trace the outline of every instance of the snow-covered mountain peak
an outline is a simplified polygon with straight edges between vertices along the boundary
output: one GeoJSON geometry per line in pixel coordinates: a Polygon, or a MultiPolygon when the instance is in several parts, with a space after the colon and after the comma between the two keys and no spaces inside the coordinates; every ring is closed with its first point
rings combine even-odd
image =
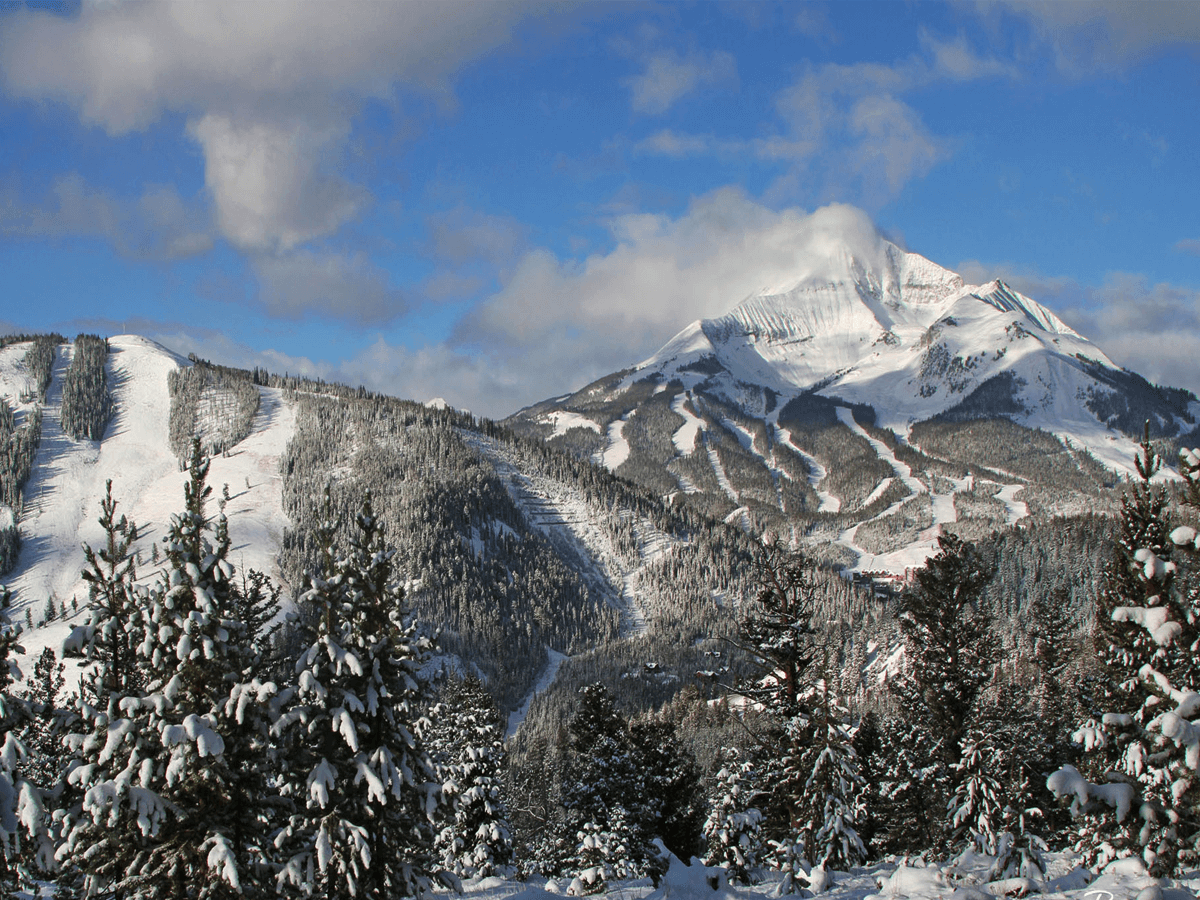
{"type": "Polygon", "coordinates": [[[1025,317],[1038,328],[1054,334],[1081,337],[1046,307],[1014,290],[1003,281],[996,279],[986,285],[972,289],[971,293],[980,300],[1002,312],[1016,312],[1025,317]]]}

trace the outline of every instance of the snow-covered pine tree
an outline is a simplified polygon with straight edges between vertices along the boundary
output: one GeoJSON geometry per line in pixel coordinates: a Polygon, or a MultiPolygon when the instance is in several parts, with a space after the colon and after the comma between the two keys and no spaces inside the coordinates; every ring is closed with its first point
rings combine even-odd
{"type": "Polygon", "coordinates": [[[811,694],[812,715],[810,724],[806,730],[810,743],[804,746],[798,758],[799,772],[804,778],[801,794],[795,800],[801,823],[796,842],[808,863],[825,871],[836,869],[844,871],[865,861],[866,851],[856,829],[864,817],[861,766],[854,747],[849,711],[840,704],[825,679],[820,679],[811,694]]]}
{"type": "Polygon", "coordinates": [[[611,879],[646,876],[659,864],[652,844],[653,826],[659,815],[661,799],[650,795],[645,788],[645,775],[624,718],[617,712],[611,691],[597,682],[581,688],[578,710],[569,724],[570,751],[562,801],[565,812],[564,832],[575,839],[570,856],[564,860],[564,871],[576,873],[578,891],[590,893],[602,890],[611,879]]]}
{"type": "Polygon", "coordinates": [[[756,596],[739,626],[738,644],[757,664],[759,671],[755,679],[739,687],[739,692],[766,711],[770,733],[760,735],[758,767],[761,778],[755,804],[762,810],[764,839],[771,848],[770,863],[791,873],[787,882],[789,890],[806,863],[797,852],[798,831],[804,824],[800,802],[808,775],[800,760],[812,736],[812,720],[806,699],[808,671],[815,657],[812,617],[817,587],[812,564],[799,553],[793,553],[776,540],[764,540],[755,559],[756,596]]]}
{"type": "MultiPolygon", "coordinates": [[[[906,670],[890,684],[909,728],[926,731],[930,742],[914,741],[913,750],[928,745],[933,758],[918,761],[913,771],[922,775],[924,800],[939,809],[948,809],[955,783],[954,774],[963,759],[968,728],[983,690],[992,677],[997,645],[988,616],[979,608],[981,594],[993,571],[972,544],[952,534],[939,536],[939,551],[915,575],[915,584],[902,594],[899,610],[900,627],[906,653],[906,670]]],[[[933,850],[944,850],[952,823],[945,821],[935,827],[933,850]]]]}
{"type": "Polygon", "coordinates": [[[970,850],[989,855],[996,855],[1003,810],[1003,788],[994,774],[998,767],[997,753],[986,734],[969,733],[961,750],[961,758],[954,768],[955,784],[948,808],[950,815],[950,846],[952,851],[970,850]]]}
{"type": "MultiPolygon", "coordinates": [[[[95,689],[107,708],[80,707],[87,732],[71,742],[79,758],[68,780],[83,793],[80,807],[67,811],[60,857],[83,873],[88,892],[111,891],[128,898],[150,897],[213,900],[259,894],[258,867],[245,864],[263,845],[263,797],[244,790],[245,784],[231,769],[224,750],[234,722],[261,701],[258,690],[245,691],[231,710],[230,696],[247,675],[243,630],[233,615],[232,565],[227,561],[230,539],[223,515],[212,521],[206,516],[208,462],[196,441],[189,461],[183,511],[175,515],[163,541],[167,563],[157,583],[139,599],[146,616],[141,639],[134,649],[138,672],[128,677],[126,694],[105,685],[120,686],[107,670],[113,661],[102,660],[95,689]]],[[[266,758],[239,759],[240,766],[266,769],[266,758]]]]}
{"type": "Polygon", "coordinates": [[[435,768],[419,737],[417,723],[429,692],[420,672],[432,648],[408,609],[394,564],[394,551],[387,547],[368,494],[357,517],[345,557],[334,560],[335,527],[327,495],[325,517],[317,529],[324,561],[301,601],[315,608],[315,633],[297,664],[293,703],[274,728],[293,753],[283,777],[283,793],[295,806],[290,818],[275,839],[284,863],[278,878],[279,890],[296,896],[392,898],[422,895],[430,886],[435,869],[434,826],[441,795],[435,768]]]}
{"type": "Polygon", "coordinates": [[[702,829],[707,843],[707,852],[703,861],[706,866],[723,866],[731,883],[749,884],[753,881],[763,843],[762,832],[762,813],[752,802],[755,775],[752,761],[746,758],[735,748],[727,748],[723,756],[723,764],[715,779],[715,791],[710,803],[710,811],[702,829]]]}
{"type": "Polygon", "coordinates": [[[1038,882],[1044,877],[1046,862],[1043,854],[1048,848],[1042,834],[1046,826],[1045,805],[1052,799],[1041,785],[1043,774],[1055,767],[1057,749],[1042,711],[1029,704],[1029,688],[1006,683],[994,699],[982,705],[969,734],[968,749],[961,767],[970,778],[979,779],[974,795],[982,799],[970,816],[965,817],[960,837],[995,857],[989,880],[1022,876],[1038,882]],[[995,804],[989,807],[985,798],[988,779],[994,782],[995,804]],[[974,828],[966,827],[971,819],[982,825],[974,828]]]}
{"type": "Polygon", "coordinates": [[[83,685],[84,694],[92,704],[106,710],[110,695],[125,696],[136,693],[143,685],[144,672],[135,659],[135,648],[140,644],[146,624],[142,604],[134,595],[134,583],[137,579],[133,546],[137,538],[137,526],[124,515],[116,516],[117,503],[112,494],[112,479],[107,479],[99,523],[105,532],[105,544],[97,551],[87,544],[83,547],[86,565],[80,576],[88,585],[89,592],[86,623],[81,634],[86,660],[99,664],[83,685]]]}
{"type": "Polygon", "coordinates": [[[863,761],[871,774],[865,807],[872,833],[871,858],[925,854],[934,846],[943,824],[943,816],[934,801],[934,775],[941,767],[934,760],[934,742],[928,730],[896,717],[886,717],[880,723],[877,744],[869,749],[870,756],[863,761]]]}
{"type": "Polygon", "coordinates": [[[19,735],[20,730],[30,719],[32,714],[26,702],[11,692],[14,676],[20,674],[10,654],[23,651],[18,642],[19,628],[4,623],[0,628],[0,757],[0,892],[6,895],[21,884],[30,885],[34,876],[52,872],[56,867],[50,831],[50,818],[45,807],[43,790],[29,778],[29,751],[19,735]]]}
{"type": "Polygon", "coordinates": [[[437,765],[446,800],[440,811],[437,849],[445,868],[460,877],[479,877],[507,873],[513,861],[513,849],[506,804],[501,794],[501,779],[506,756],[503,741],[504,732],[502,720],[494,701],[478,677],[469,676],[465,678],[451,677],[442,689],[433,727],[426,734],[427,745],[437,765]]]}
{"type": "MultiPolygon", "coordinates": [[[[1109,674],[1103,710],[1083,724],[1074,736],[1084,749],[1084,774],[1067,765],[1052,774],[1046,784],[1060,797],[1072,797],[1072,810],[1079,818],[1078,845],[1089,865],[1099,869],[1115,858],[1139,856],[1153,875],[1167,875],[1200,858],[1200,784],[1197,777],[1200,766],[1200,632],[1200,596],[1178,580],[1176,563],[1169,558],[1176,548],[1195,550],[1195,529],[1185,526],[1171,530],[1165,488],[1150,482],[1161,466],[1161,458],[1149,440],[1148,426],[1136,462],[1139,479],[1127,487],[1123,500],[1119,548],[1097,609],[1097,651],[1109,674]]],[[[1193,486],[1197,472],[1195,451],[1184,451],[1181,470],[1193,486]]]]}
{"type": "Polygon", "coordinates": [[[630,737],[644,780],[644,790],[648,796],[656,798],[658,802],[648,809],[655,816],[646,826],[652,835],[661,839],[665,847],[680,860],[688,861],[702,851],[703,844],[701,830],[705,813],[701,788],[701,772],[691,751],[681,744],[674,724],[658,718],[644,718],[630,723],[630,737]]]}

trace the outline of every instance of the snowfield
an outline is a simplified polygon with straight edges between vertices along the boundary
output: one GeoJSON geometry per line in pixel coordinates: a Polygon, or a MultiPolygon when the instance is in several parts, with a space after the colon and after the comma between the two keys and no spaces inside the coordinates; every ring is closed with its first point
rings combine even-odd
{"type": "MultiPolygon", "coordinates": [[[[60,346],[43,414],[42,437],[34,467],[25,488],[26,506],[21,522],[22,535],[38,535],[23,544],[18,566],[4,581],[14,591],[13,622],[33,622],[21,637],[25,653],[16,657],[23,671],[47,645],[58,651],[74,626],[82,624],[88,589],[80,576],[84,563],[82,544],[99,547],[105,537],[97,521],[107,479],[112,479],[118,515],[126,515],[139,526],[139,580],[153,580],[158,568],[151,561],[151,546],[165,535],[172,515],[182,508],[185,476],[168,444],[169,397],[167,374],[191,363],[155,343],[137,336],[111,337],[106,372],[114,410],[102,441],[75,441],[64,434],[60,425],[62,377],[70,361],[71,344],[60,346]],[[68,616],[41,624],[49,599],[67,606],[68,616]]],[[[214,491],[208,510],[214,517],[225,484],[230,498],[226,508],[233,545],[231,559],[241,571],[253,567],[277,578],[276,557],[284,523],[279,459],[294,430],[294,412],[277,389],[260,388],[260,405],[249,436],[222,457],[213,457],[208,482],[214,491]]],[[[15,366],[29,344],[6,347],[0,358],[0,386],[15,404],[24,378],[15,366]]]]}

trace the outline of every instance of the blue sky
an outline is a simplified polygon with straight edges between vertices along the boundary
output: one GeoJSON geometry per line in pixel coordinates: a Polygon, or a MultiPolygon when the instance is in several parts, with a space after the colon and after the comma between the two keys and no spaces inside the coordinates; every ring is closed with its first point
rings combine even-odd
{"type": "Polygon", "coordinates": [[[871,228],[978,284],[999,276],[1052,308],[1121,363],[1157,381],[1200,390],[1195,357],[1200,337],[1200,3],[639,3],[459,2],[305,3],[126,3],[0,6],[0,328],[140,334],[220,362],[337,379],[420,400],[438,396],[494,418],[643,359],[693,319],[725,312],[782,266],[789,235],[813,225],[812,212],[835,204],[819,221],[852,231],[871,228]]]}

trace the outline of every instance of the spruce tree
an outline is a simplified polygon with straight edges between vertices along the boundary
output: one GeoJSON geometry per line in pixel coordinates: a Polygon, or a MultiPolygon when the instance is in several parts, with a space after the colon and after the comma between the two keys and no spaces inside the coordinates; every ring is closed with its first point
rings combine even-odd
{"type": "Polygon", "coordinates": [[[501,777],[506,758],[501,717],[492,698],[478,678],[470,676],[464,679],[452,677],[441,692],[442,702],[436,710],[433,727],[427,734],[427,744],[437,765],[446,800],[441,809],[437,846],[443,867],[461,877],[490,876],[507,872],[513,861],[513,849],[506,804],[501,794],[501,777]]]}
{"type": "Polygon", "coordinates": [[[564,784],[565,833],[574,843],[562,849],[571,852],[565,861],[567,870],[576,873],[575,892],[598,892],[612,879],[647,875],[655,856],[648,825],[656,816],[659,799],[642,791],[643,774],[624,719],[616,710],[612,693],[598,682],[581,688],[578,710],[569,725],[570,756],[564,784]]]}
{"type": "Polygon", "coordinates": [[[88,585],[85,659],[99,664],[92,678],[85,680],[84,693],[102,709],[106,709],[110,695],[125,696],[136,693],[142,686],[143,672],[135,659],[135,648],[140,644],[146,627],[143,604],[134,595],[134,584],[137,578],[133,548],[137,533],[136,525],[124,515],[117,517],[117,503],[112,494],[112,480],[108,479],[98,522],[105,532],[105,544],[97,551],[84,543],[85,568],[80,575],[88,585]]]}
{"type": "Polygon", "coordinates": [[[435,869],[435,827],[441,795],[434,766],[421,740],[417,723],[429,692],[420,672],[432,649],[407,607],[394,562],[368,496],[356,518],[346,555],[334,558],[335,529],[327,494],[326,514],[317,531],[324,561],[301,601],[314,611],[315,628],[297,664],[291,705],[274,729],[294,754],[283,776],[283,794],[295,809],[274,842],[284,856],[277,884],[286,894],[303,896],[388,898],[419,895],[429,889],[435,869]]]}
{"type": "MultiPolygon", "coordinates": [[[[1200,859],[1200,786],[1196,774],[1200,763],[1200,664],[1196,655],[1200,648],[1200,595],[1178,576],[1177,563],[1170,558],[1177,549],[1195,549],[1195,529],[1185,526],[1171,530],[1166,490],[1151,480],[1161,467],[1161,458],[1149,440],[1148,427],[1136,461],[1138,479],[1127,487],[1123,501],[1118,553],[1111,566],[1097,612],[1096,648],[1107,674],[1101,708],[1074,733],[1083,748],[1082,773],[1073,766],[1063,766],[1050,777],[1047,785],[1059,796],[1072,798],[1072,812],[1079,817],[1078,845],[1089,865],[1099,869],[1115,858],[1138,856],[1153,875],[1167,875],[1200,859]]],[[[1195,451],[1184,452],[1182,470],[1191,490],[1195,482],[1195,451]]]]}
{"type": "Polygon", "coordinates": [[[233,616],[232,565],[227,561],[230,539],[223,515],[212,521],[206,515],[208,462],[195,441],[184,487],[184,510],[174,516],[164,540],[166,566],[155,585],[138,597],[144,616],[134,658],[135,670],[115,676],[116,657],[102,659],[92,689],[105,708],[83,703],[80,710],[84,726],[91,729],[70,742],[78,757],[68,781],[82,793],[81,803],[65,812],[64,842],[59,856],[83,873],[88,892],[112,891],[125,897],[195,898],[202,900],[258,894],[259,866],[248,861],[263,845],[249,836],[264,827],[263,797],[243,790],[245,769],[265,770],[266,757],[239,759],[240,772],[233,772],[225,752],[236,725],[272,691],[244,691],[232,708],[229,699],[247,675],[244,629],[233,616]]]}
{"type": "Polygon", "coordinates": [[[754,880],[762,845],[762,812],[752,804],[755,774],[752,762],[744,757],[736,748],[728,748],[723,755],[723,765],[715,777],[715,792],[710,803],[710,812],[702,829],[707,843],[707,852],[703,860],[706,866],[723,866],[731,883],[749,884],[754,880]]]}
{"type": "Polygon", "coordinates": [[[800,823],[797,842],[806,861],[821,870],[837,869],[845,871],[865,861],[866,851],[857,829],[864,818],[862,769],[853,742],[853,731],[848,710],[839,704],[827,682],[823,679],[816,685],[811,702],[813,709],[811,722],[806,731],[810,739],[797,759],[799,772],[804,778],[797,804],[800,823]]]}
{"type": "MultiPolygon", "coordinates": [[[[907,726],[917,732],[910,744],[913,751],[928,750],[930,758],[914,760],[921,784],[922,802],[935,809],[949,809],[951,798],[966,770],[962,768],[969,727],[984,689],[991,678],[998,647],[989,618],[980,607],[981,595],[994,570],[971,544],[951,534],[939,536],[939,551],[916,573],[915,582],[901,597],[899,611],[900,627],[906,653],[906,667],[902,676],[891,683],[891,689],[905,715],[907,726]]],[[[950,821],[932,822],[932,850],[945,851],[954,826],[950,821]]]]}

